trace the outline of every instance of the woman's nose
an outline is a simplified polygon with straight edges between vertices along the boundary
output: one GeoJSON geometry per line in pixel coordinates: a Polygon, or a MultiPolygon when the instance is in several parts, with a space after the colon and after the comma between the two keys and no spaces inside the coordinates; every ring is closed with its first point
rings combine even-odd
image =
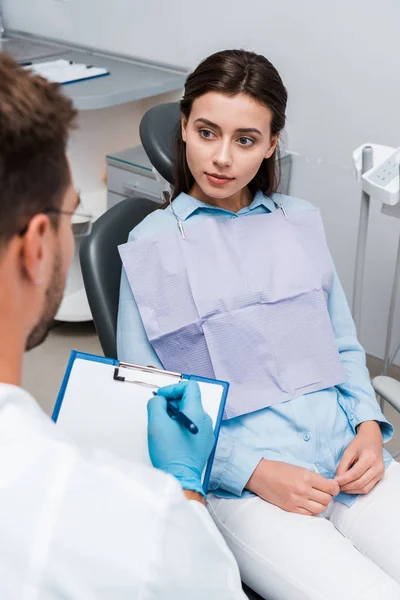
{"type": "Polygon", "coordinates": [[[221,143],[218,147],[213,159],[214,164],[215,164],[221,168],[223,167],[227,167],[231,166],[232,162],[232,158],[230,144],[226,143],[221,143]]]}

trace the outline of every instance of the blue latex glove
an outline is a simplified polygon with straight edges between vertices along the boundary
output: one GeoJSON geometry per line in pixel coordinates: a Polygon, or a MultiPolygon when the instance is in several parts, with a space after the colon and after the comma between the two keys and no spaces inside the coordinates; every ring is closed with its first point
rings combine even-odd
{"type": "Polygon", "coordinates": [[[157,395],[148,402],[148,441],[150,458],[155,467],[175,476],[181,484],[182,488],[204,494],[201,482],[201,476],[214,445],[214,436],[211,419],[202,408],[200,390],[197,382],[188,381],[158,389],[157,395]],[[167,414],[167,398],[176,401],[176,405],[198,428],[198,434],[192,434],[167,414]]]}

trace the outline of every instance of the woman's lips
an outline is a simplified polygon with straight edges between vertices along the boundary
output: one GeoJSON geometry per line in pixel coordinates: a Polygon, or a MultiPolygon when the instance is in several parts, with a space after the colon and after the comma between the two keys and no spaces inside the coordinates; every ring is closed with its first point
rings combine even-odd
{"type": "Polygon", "coordinates": [[[214,173],[205,173],[209,182],[216,185],[224,185],[232,181],[234,178],[229,177],[222,175],[214,173]]]}

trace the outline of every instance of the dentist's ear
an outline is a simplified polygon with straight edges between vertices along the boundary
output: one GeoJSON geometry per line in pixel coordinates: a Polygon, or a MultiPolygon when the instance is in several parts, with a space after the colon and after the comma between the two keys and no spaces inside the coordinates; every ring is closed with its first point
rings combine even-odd
{"type": "Polygon", "coordinates": [[[274,152],[277,146],[279,139],[279,134],[276,135],[271,137],[271,144],[265,156],[266,159],[270,158],[274,152]]]}
{"type": "Polygon", "coordinates": [[[24,235],[22,241],[21,254],[22,268],[25,276],[35,285],[42,285],[46,283],[46,279],[51,271],[52,255],[55,251],[55,245],[54,232],[48,216],[43,214],[38,214],[32,218],[24,235]]]}
{"type": "Polygon", "coordinates": [[[35,274],[34,279],[34,283],[37,285],[41,285],[44,283],[45,277],[45,270],[43,260],[41,260],[38,264],[35,274]]]}

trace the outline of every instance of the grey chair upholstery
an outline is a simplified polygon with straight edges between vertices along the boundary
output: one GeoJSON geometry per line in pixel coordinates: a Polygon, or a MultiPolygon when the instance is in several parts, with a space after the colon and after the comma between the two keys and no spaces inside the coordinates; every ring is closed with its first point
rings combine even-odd
{"type": "Polygon", "coordinates": [[[127,198],[106,211],[94,224],[91,236],[82,239],[80,250],[80,260],[84,284],[97,333],[105,356],[117,359],[116,339],[117,321],[121,272],[122,265],[117,246],[126,242],[130,231],[150,213],[160,205],[145,198],[127,198]]]}
{"type": "Polygon", "coordinates": [[[140,126],[140,136],[143,147],[150,161],[158,172],[171,184],[173,183],[173,164],[172,160],[174,143],[177,129],[180,124],[180,112],[179,103],[165,103],[151,108],[146,112],[141,121],[140,126]]]}

